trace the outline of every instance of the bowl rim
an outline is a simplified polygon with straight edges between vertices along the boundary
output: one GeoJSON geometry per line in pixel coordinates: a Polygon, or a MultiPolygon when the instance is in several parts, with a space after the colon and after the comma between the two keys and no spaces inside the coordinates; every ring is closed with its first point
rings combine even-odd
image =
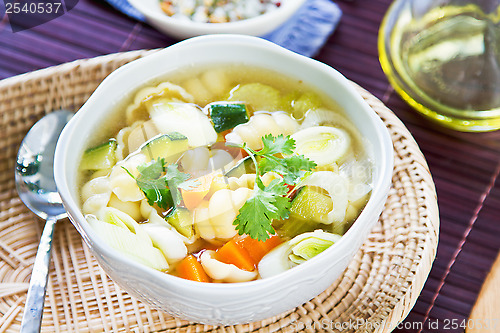
{"type": "MultiPolygon", "coordinates": [[[[231,292],[237,289],[240,295],[242,291],[252,292],[269,285],[275,285],[294,276],[298,276],[312,265],[316,266],[320,262],[326,261],[330,253],[350,242],[363,227],[370,222],[370,214],[379,213],[376,208],[386,200],[391,183],[393,168],[393,152],[392,141],[386,127],[380,118],[343,75],[333,68],[319,61],[300,55],[261,38],[241,35],[223,34],[221,35],[197,36],[177,43],[157,52],[124,65],[116,70],[106,77],[95,91],[70,121],[61,134],[56,147],[54,170],[56,184],[65,207],[73,223],[86,243],[91,247],[90,242],[100,252],[116,261],[161,280],[168,286],[174,285],[185,290],[195,288],[200,292],[211,295],[221,292],[231,292]],[[180,49],[192,46],[212,45],[216,42],[225,43],[229,47],[237,47],[242,44],[255,50],[264,49],[277,56],[286,57],[303,66],[307,66],[316,71],[325,71],[331,79],[339,82],[350,94],[367,116],[366,120],[374,130],[382,151],[380,170],[380,176],[374,180],[372,194],[363,210],[351,227],[335,244],[312,259],[277,275],[266,278],[246,282],[226,283],[202,283],[188,280],[166,273],[155,270],[126,257],[103,241],[87,223],[80,223],[86,220],[80,210],[79,204],[74,200],[66,179],[70,177],[66,165],[66,156],[71,147],[69,143],[75,129],[85,119],[86,113],[102,96],[105,91],[111,88],[114,82],[128,75],[128,71],[135,67],[139,68],[147,66],[149,62],[159,61],[164,55],[174,54],[180,49]]],[[[323,91],[320,87],[314,87],[323,91]]],[[[136,89],[141,86],[137,84],[136,89]]]]}
{"type": "Polygon", "coordinates": [[[258,26],[268,23],[284,15],[291,15],[308,0],[286,0],[280,7],[276,9],[257,16],[237,21],[220,23],[199,22],[188,19],[185,20],[169,16],[163,13],[159,7],[155,9],[142,0],[129,0],[130,5],[149,19],[159,21],[167,24],[170,26],[175,26],[179,28],[197,30],[202,30],[208,33],[232,32],[235,29],[239,29],[247,27],[258,26]]]}

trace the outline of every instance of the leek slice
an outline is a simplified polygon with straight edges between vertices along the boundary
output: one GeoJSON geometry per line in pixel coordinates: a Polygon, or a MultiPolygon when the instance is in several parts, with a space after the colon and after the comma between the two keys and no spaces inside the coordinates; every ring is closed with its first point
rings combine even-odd
{"type": "Polygon", "coordinates": [[[313,126],[301,130],[291,135],[291,136],[296,142],[295,154],[303,155],[312,160],[317,164],[319,168],[323,167],[327,167],[342,160],[348,152],[351,145],[351,138],[347,132],[339,128],[327,126],[313,126]]]}
{"type": "Polygon", "coordinates": [[[131,232],[128,228],[102,221],[91,215],[87,215],[86,218],[89,224],[104,241],[110,246],[129,258],[156,270],[163,271],[167,271],[169,267],[168,263],[160,250],[152,246],[150,238],[149,241],[131,232]]]}
{"type": "Polygon", "coordinates": [[[148,235],[134,219],[127,214],[115,208],[111,207],[105,207],[98,212],[98,219],[104,222],[124,228],[135,234],[140,240],[142,243],[147,244],[152,246],[152,241],[148,235]]]}
{"type": "Polygon", "coordinates": [[[272,250],[262,258],[258,265],[259,274],[263,278],[265,278],[276,275],[302,263],[312,258],[327,249],[341,238],[341,236],[323,231],[324,230],[314,230],[316,231],[306,233],[299,235],[288,241],[278,246],[272,250]]]}
{"type": "Polygon", "coordinates": [[[305,233],[295,237],[290,241],[290,245],[292,245],[291,252],[289,255],[289,259],[296,264],[300,264],[308,260],[322,252],[338,241],[341,237],[340,235],[329,233],[322,230],[316,230],[313,232],[305,233]]]}
{"type": "Polygon", "coordinates": [[[310,237],[300,242],[295,246],[293,247],[292,252],[289,256],[289,259],[296,264],[300,264],[310,259],[330,247],[334,242],[332,241],[314,237],[310,237]]]}

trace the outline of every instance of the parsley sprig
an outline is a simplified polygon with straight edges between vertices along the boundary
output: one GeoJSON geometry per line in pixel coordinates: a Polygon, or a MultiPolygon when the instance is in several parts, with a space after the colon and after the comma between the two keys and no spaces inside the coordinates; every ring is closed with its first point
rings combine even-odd
{"type": "Polygon", "coordinates": [[[166,164],[165,158],[160,158],[138,166],[137,168],[139,175],[135,178],[130,171],[124,168],[130,176],[134,178],[138,186],[145,195],[149,205],[153,206],[155,204],[160,208],[166,210],[180,204],[181,198],[180,189],[189,190],[198,185],[198,180],[189,179],[191,175],[179,171],[177,164],[166,164]]]}
{"type": "Polygon", "coordinates": [[[247,234],[252,238],[262,241],[268,239],[270,234],[276,234],[272,225],[272,220],[288,218],[290,212],[291,202],[287,194],[291,191],[289,186],[295,186],[304,175],[316,167],[316,163],[301,155],[294,155],[295,140],[289,136],[280,135],[275,137],[270,134],[262,137],[263,149],[256,151],[243,144],[238,146],[247,152],[254,162],[256,170],[256,178],[253,195],[245,203],[239,211],[239,214],[233,223],[240,235],[247,234]],[[265,187],[260,177],[267,171],[272,171],[282,176],[282,179],[275,179],[265,187]]]}

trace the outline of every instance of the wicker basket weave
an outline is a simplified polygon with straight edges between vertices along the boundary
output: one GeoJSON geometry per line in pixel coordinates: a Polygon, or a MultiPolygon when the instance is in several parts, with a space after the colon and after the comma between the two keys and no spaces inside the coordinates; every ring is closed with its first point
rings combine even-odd
{"type": "MultiPolygon", "coordinates": [[[[378,223],[361,249],[340,278],[323,293],[301,306],[281,315],[259,322],[231,327],[212,327],[183,321],[138,302],[112,282],[98,265],[69,221],[64,221],[57,225],[42,328],[42,332],[140,332],[163,331],[200,332],[209,331],[234,332],[303,332],[333,331],[352,332],[389,332],[404,319],[415,303],[429,272],[436,253],[438,239],[439,221],[435,188],[425,160],[412,136],[395,115],[370,93],[357,86],[356,88],[383,120],[391,134],[395,151],[395,164],[392,187],[384,210],[378,223]]],[[[30,212],[18,198],[14,182],[15,157],[21,141],[31,126],[46,113],[59,108],[77,110],[107,75],[119,66],[154,51],[134,51],[74,62],[14,77],[0,81],[0,315],[0,332],[18,332],[22,315],[30,275],[43,223],[30,212]]]]}

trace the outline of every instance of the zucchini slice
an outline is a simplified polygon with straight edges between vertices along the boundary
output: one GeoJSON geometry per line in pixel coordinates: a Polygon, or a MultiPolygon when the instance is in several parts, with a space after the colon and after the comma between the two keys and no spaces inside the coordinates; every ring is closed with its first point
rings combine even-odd
{"type": "Polygon", "coordinates": [[[246,157],[242,159],[232,168],[228,171],[226,173],[224,176],[228,178],[230,177],[234,177],[238,178],[240,177],[244,174],[249,174],[253,173],[254,174],[256,172],[255,165],[252,160],[250,156],[246,156],[246,157]]]}
{"type": "Polygon", "coordinates": [[[210,116],[216,132],[219,133],[233,128],[240,124],[248,122],[249,118],[245,104],[231,103],[215,103],[210,105],[210,116]]]}
{"type": "Polygon", "coordinates": [[[187,137],[177,132],[172,132],[170,133],[161,135],[153,138],[145,143],[141,147],[141,152],[151,159],[164,158],[167,163],[175,162],[184,151],[188,150],[188,141],[187,137]]]}
{"type": "Polygon", "coordinates": [[[291,216],[300,218],[306,220],[322,223],[328,222],[328,214],[333,208],[333,202],[331,198],[310,186],[304,186],[299,192],[293,200],[290,210],[291,216]]]}
{"type": "Polygon", "coordinates": [[[306,232],[310,232],[315,230],[321,228],[322,224],[309,220],[305,220],[302,218],[294,215],[285,220],[273,221],[273,226],[279,235],[284,238],[292,238],[298,235],[306,232]]]}
{"type": "Polygon", "coordinates": [[[80,170],[100,170],[109,169],[115,165],[116,161],[116,156],[115,152],[117,147],[117,143],[115,139],[111,139],[104,143],[92,148],[88,149],[84,152],[80,166],[80,170]]]}
{"type": "Polygon", "coordinates": [[[298,193],[292,201],[292,205],[290,209],[290,215],[288,219],[272,223],[282,237],[294,237],[300,234],[322,228],[326,226],[324,223],[328,220],[328,213],[334,207],[331,198],[317,190],[313,187],[305,186],[300,189],[298,193]]]}
{"type": "Polygon", "coordinates": [[[190,239],[194,234],[193,225],[193,217],[191,213],[188,209],[181,207],[176,207],[173,213],[167,218],[167,222],[173,227],[182,235],[190,239]]]}

